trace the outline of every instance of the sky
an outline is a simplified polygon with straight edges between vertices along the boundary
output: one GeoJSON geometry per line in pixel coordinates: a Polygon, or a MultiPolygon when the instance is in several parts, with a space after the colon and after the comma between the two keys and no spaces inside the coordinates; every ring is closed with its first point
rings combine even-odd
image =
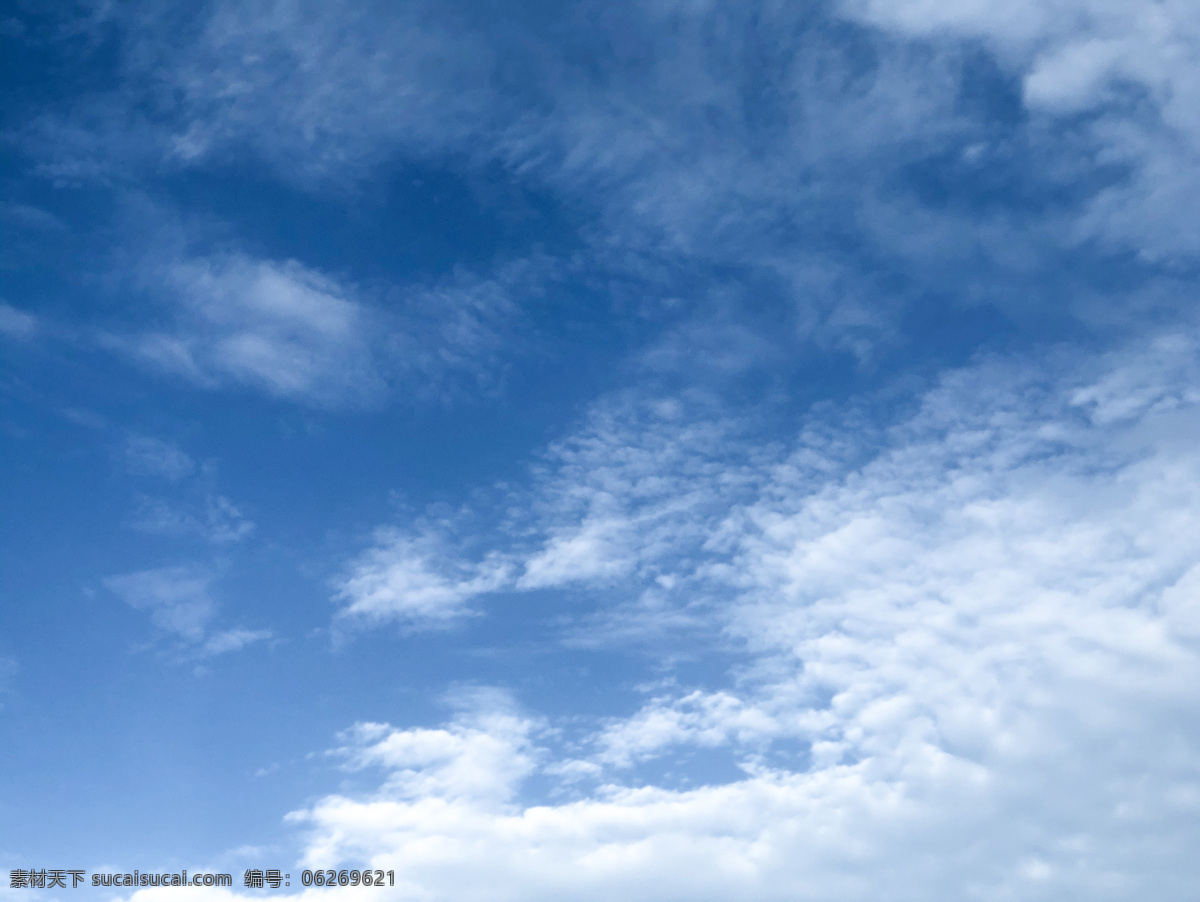
{"type": "Polygon", "coordinates": [[[0,869],[232,872],[233,888],[28,890],[0,883],[0,899],[240,902],[268,895],[320,900],[837,900],[841,902],[1190,899],[1200,879],[1200,12],[1191,0],[823,0],[805,3],[648,0],[644,3],[10,2],[0,16],[0,442],[0,869]],[[394,887],[302,888],[301,868],[392,870],[394,887]],[[290,872],[290,889],[244,888],[247,868],[290,872]]]}

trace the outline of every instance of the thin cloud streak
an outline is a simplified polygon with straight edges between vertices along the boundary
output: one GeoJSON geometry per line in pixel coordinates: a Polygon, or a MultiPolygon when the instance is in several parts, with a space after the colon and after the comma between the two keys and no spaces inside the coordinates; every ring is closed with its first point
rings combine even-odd
{"type": "MultiPolygon", "coordinates": [[[[594,211],[584,237],[593,268],[650,294],[674,295],[663,272],[723,272],[728,304],[751,303],[753,292],[768,291],[792,308],[790,329],[803,340],[866,360],[898,339],[906,312],[933,303],[959,309],[991,308],[1022,321],[1052,308],[1091,326],[1114,320],[1135,328],[1148,311],[1179,310],[1173,290],[1112,291],[1072,272],[1096,265],[1097,248],[1140,256],[1148,284],[1196,257],[1189,222],[1200,127],[1187,100],[1197,92],[1195,22],[1186,4],[1100,4],[1081,36],[1067,28],[1096,4],[1077,0],[1015,20],[1002,4],[973,4],[954,14],[917,4],[838,3],[822,11],[672,7],[587,13],[588,35],[612,34],[608,50],[583,41],[583,65],[533,22],[494,23],[486,47],[466,11],[405,9],[380,19],[361,11],[278,3],[252,11],[224,2],[193,17],[185,44],[148,8],[115,14],[127,60],[126,81],[109,103],[135,107],[150,70],[178,90],[151,143],[164,160],[186,168],[258,159],[305,190],[360,184],[387,161],[459,158],[466,172],[500,165],[512,178],[594,211]],[[519,90],[501,75],[508,65],[524,72],[519,90]],[[1128,103],[1120,86],[1131,83],[1144,93],[1128,103]]],[[[221,337],[200,361],[192,344],[169,334],[147,335],[135,348],[146,358],[202,382],[218,371],[284,397],[309,397],[328,380],[344,395],[375,391],[380,371],[336,365],[310,342],[267,340],[255,332],[221,337]]],[[[70,154],[71,142],[34,140],[45,118],[28,132],[34,155],[70,154]]]]}

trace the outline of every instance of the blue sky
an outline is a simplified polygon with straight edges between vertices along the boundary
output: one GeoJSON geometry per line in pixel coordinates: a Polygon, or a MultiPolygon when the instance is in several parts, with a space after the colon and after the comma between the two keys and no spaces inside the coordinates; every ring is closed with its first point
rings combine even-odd
{"type": "MultiPolygon", "coordinates": [[[[1200,326],[1200,10],[1189,2],[848,0],[813,4],[356,4],[281,2],[9,4],[0,23],[4,77],[0,273],[3,487],[0,560],[0,868],[191,869],[370,867],[395,870],[400,899],[1174,899],[1196,886],[1200,814],[1200,326]]],[[[185,890],[223,902],[259,891],[185,890]]]]}

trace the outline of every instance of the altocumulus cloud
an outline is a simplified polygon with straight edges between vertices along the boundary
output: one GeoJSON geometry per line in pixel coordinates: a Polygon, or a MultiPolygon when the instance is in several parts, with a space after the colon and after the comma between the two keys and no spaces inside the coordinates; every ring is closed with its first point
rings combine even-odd
{"type": "MultiPolygon", "coordinates": [[[[654,463],[636,448],[668,441],[662,423],[599,446],[581,437],[601,475],[565,464],[530,501],[565,518],[544,524],[546,547],[502,552],[528,574],[593,514],[551,500],[570,477],[585,500],[603,478],[607,506],[627,512],[620,531],[641,563],[622,568],[629,581],[614,583],[610,567],[580,561],[577,580],[606,589],[617,617],[621,598],[650,590],[708,598],[703,627],[741,645],[747,656],[722,689],[657,690],[641,709],[567,744],[536,718],[495,699],[435,730],[359,725],[339,754],[389,774],[372,795],[331,795],[290,816],[309,830],[306,863],[361,862],[396,871],[406,892],[428,898],[917,899],[969,895],[982,899],[1127,898],[1132,887],[1168,899],[1186,894],[1200,798],[1200,595],[1200,456],[1192,440],[1199,403],[1197,345],[1192,335],[1177,334],[1098,359],[1061,352],[1042,363],[993,357],[945,376],[860,464],[856,438],[817,414],[799,430],[795,448],[766,463],[753,498],[743,497],[748,476],[722,507],[703,467],[713,445],[686,438],[702,426],[676,419],[674,455],[658,453],[670,492],[650,491],[654,463]],[[699,749],[726,749],[746,776],[684,789],[637,778],[637,765],[699,749]],[[638,527],[687,503],[689,486],[707,542],[638,527]],[[532,773],[561,783],[570,800],[532,799],[520,787],[532,773]]],[[[454,604],[484,588],[472,578],[438,595],[454,604]]],[[[611,549],[577,541],[570,554],[611,560],[611,549]]],[[[412,578],[411,605],[427,603],[429,582],[412,578]]],[[[396,550],[405,574],[433,566],[396,550]]]]}

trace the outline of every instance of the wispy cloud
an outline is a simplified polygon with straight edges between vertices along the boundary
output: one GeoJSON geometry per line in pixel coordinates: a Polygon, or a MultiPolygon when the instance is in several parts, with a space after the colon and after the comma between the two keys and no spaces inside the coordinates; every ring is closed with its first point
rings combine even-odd
{"type": "MultiPolygon", "coordinates": [[[[339,7],[273,4],[268,13],[222,2],[195,13],[181,46],[177,20],[142,7],[115,12],[106,26],[119,28],[127,66],[120,87],[105,102],[127,112],[97,120],[129,122],[127,142],[164,165],[197,167],[252,158],[308,191],[356,184],[387,161],[455,159],[468,171],[491,165],[593,213],[585,233],[590,266],[664,302],[679,296],[680,273],[704,273],[699,290],[742,310],[765,292],[792,308],[786,332],[866,358],[900,331],[905,312],[916,307],[987,305],[1021,319],[1047,309],[1089,321],[1118,318],[1136,327],[1140,308],[1178,310],[1181,300],[1171,291],[1115,292],[1073,272],[1098,249],[1177,264],[1195,257],[1187,217],[1199,184],[1191,175],[1198,144],[1195,28],[1188,4],[1096,4],[1081,0],[1014,15],[1004,3],[975,3],[953,12],[920,3],[841,3],[816,9],[715,5],[633,8],[541,21],[520,15],[476,28],[488,13],[415,6],[383,14],[339,7]],[[153,125],[134,112],[145,99],[148,73],[176,91],[153,125]]],[[[294,310],[267,330],[233,331],[198,342],[168,333],[143,336],[138,352],[198,381],[233,378],[287,397],[371,394],[381,370],[330,356],[338,342],[298,337],[294,310]]],[[[285,279],[293,297],[310,290],[347,302],[347,294],[311,282],[314,273],[264,261],[251,279],[285,279]]],[[[76,113],[62,121],[45,116],[27,135],[97,129],[76,113]]],[[[105,144],[54,138],[33,144],[44,157],[105,144]]],[[[1153,265],[1139,272],[1150,283],[1163,277],[1153,265]]],[[[112,167],[131,154],[113,151],[112,167]]]]}
{"type": "Polygon", "coordinates": [[[163,631],[181,641],[185,654],[190,657],[208,657],[239,650],[252,643],[271,638],[272,632],[264,630],[231,629],[214,633],[209,630],[218,612],[218,606],[210,591],[214,576],[205,569],[193,566],[179,566],[140,571],[108,577],[104,581],[105,586],[133,608],[149,612],[153,623],[163,631]]]}
{"type": "Polygon", "coordinates": [[[108,336],[107,343],[154,366],[208,387],[225,383],[244,384],[277,396],[324,404],[369,400],[383,389],[383,379],[374,360],[368,311],[339,284],[292,261],[279,263],[236,256],[189,260],[171,264],[156,273],[174,303],[175,323],[171,330],[108,336]]]}
{"type": "Polygon", "coordinates": [[[210,636],[199,649],[202,656],[210,656],[222,654],[239,650],[252,643],[272,638],[273,634],[267,630],[230,629],[210,636]]]}
{"type": "Polygon", "coordinates": [[[38,318],[33,314],[20,310],[0,301],[0,334],[7,338],[23,341],[31,340],[40,330],[40,324],[38,318]]]}
{"type": "Polygon", "coordinates": [[[253,533],[256,525],[230,500],[220,495],[208,495],[200,506],[147,495],[138,495],[129,525],[140,532],[165,536],[198,536],[217,544],[225,544],[242,541],[253,533]]]}
{"type": "Polygon", "coordinates": [[[1100,237],[1120,246],[1131,246],[1149,257],[1168,260],[1193,259],[1200,247],[1188,225],[1200,188],[1194,163],[1200,150],[1200,23],[1194,5],[1184,2],[1130,3],[1071,0],[1052,4],[988,2],[953,5],[865,0],[851,0],[840,5],[853,16],[897,33],[927,41],[983,41],[996,53],[1021,86],[1023,101],[1040,126],[1054,133],[1058,127],[1075,139],[1082,138],[1091,158],[1104,167],[1125,167],[1128,175],[1094,193],[1074,227],[1075,238],[1100,237]]]}
{"type": "Polygon", "coordinates": [[[123,451],[127,468],[132,474],[157,476],[172,481],[177,481],[191,474],[195,468],[195,462],[184,451],[174,444],[154,437],[135,435],[127,438],[123,451]]]}
{"type": "Polygon", "coordinates": [[[197,642],[204,636],[209,622],[216,615],[217,607],[209,592],[211,576],[186,566],[142,571],[109,577],[104,582],[106,587],[135,609],[148,611],[157,627],[191,642],[197,642]]]}
{"type": "Polygon", "coordinates": [[[510,262],[485,277],[460,268],[440,277],[363,288],[292,260],[262,259],[235,252],[203,256],[188,253],[183,228],[165,228],[176,240],[162,242],[132,265],[133,275],[120,268],[113,279],[146,296],[153,314],[133,324],[106,323],[98,327],[99,344],[151,369],[179,377],[203,389],[239,387],[322,409],[365,408],[390,400],[410,404],[446,404],[493,392],[502,381],[507,357],[522,347],[515,329],[525,312],[515,297],[536,305],[553,267],[542,257],[510,262]]]}
{"type": "Polygon", "coordinates": [[[176,537],[199,537],[216,544],[228,544],[244,540],[255,530],[255,524],[240,507],[214,489],[214,469],[211,461],[201,465],[175,443],[151,436],[134,434],[126,438],[121,449],[121,456],[127,472],[134,476],[155,478],[173,484],[174,496],[170,498],[139,492],[135,495],[134,508],[129,524],[132,528],[148,534],[176,537]]]}
{"type": "Polygon", "coordinates": [[[397,621],[426,626],[443,624],[470,612],[465,603],[476,596],[502,587],[508,582],[510,565],[497,555],[474,564],[462,561],[446,551],[443,537],[432,529],[418,534],[407,534],[390,528],[377,532],[375,546],[362,554],[351,566],[347,574],[337,581],[335,599],[343,604],[338,616],[368,623],[397,621]]]}

